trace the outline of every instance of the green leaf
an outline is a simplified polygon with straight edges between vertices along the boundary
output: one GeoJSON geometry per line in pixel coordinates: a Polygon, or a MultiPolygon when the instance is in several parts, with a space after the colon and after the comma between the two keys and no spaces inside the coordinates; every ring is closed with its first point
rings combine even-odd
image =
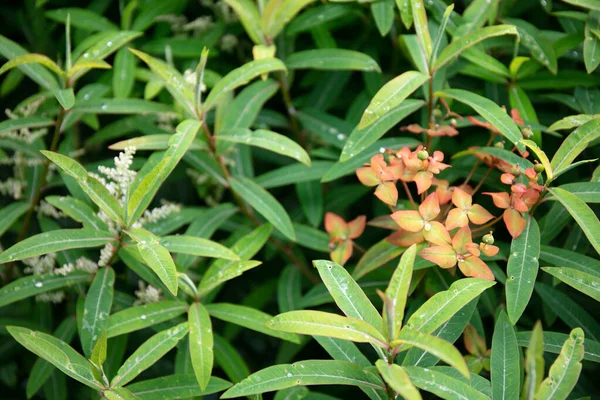
{"type": "Polygon", "coordinates": [[[398,105],[388,111],[367,127],[363,129],[354,129],[350,134],[345,144],[340,157],[340,162],[343,163],[358,154],[361,153],[384,135],[392,128],[406,117],[422,107],[425,103],[420,100],[407,99],[403,101],[398,105]]]}
{"type": "Polygon", "coordinates": [[[287,69],[305,69],[330,70],[345,70],[372,71],[381,72],[380,68],[376,61],[369,56],[363,53],[351,50],[341,49],[315,49],[296,52],[287,57],[286,62],[287,69]]]}
{"type": "Polygon", "coordinates": [[[0,122],[0,134],[4,134],[11,131],[27,128],[40,128],[50,126],[55,124],[54,120],[47,118],[36,116],[32,116],[30,117],[25,117],[17,119],[8,119],[0,122]]]}
{"type": "Polygon", "coordinates": [[[186,312],[187,305],[176,301],[168,300],[165,300],[154,303],[150,303],[145,305],[130,307],[110,315],[107,326],[107,337],[110,338],[150,327],[172,319],[186,312]]]}
{"type": "Polygon", "coordinates": [[[380,359],[376,361],[376,365],[379,372],[384,380],[394,391],[407,400],[421,400],[422,398],[419,392],[412,383],[405,370],[401,366],[394,364],[389,364],[380,359]]]}
{"type": "MultiPolygon", "coordinates": [[[[117,142],[107,147],[112,150],[123,150],[127,147],[131,146],[135,147],[137,151],[144,150],[165,150],[169,148],[169,142],[172,136],[171,134],[152,134],[124,140],[117,142]]],[[[208,148],[207,144],[201,140],[195,139],[190,146],[190,150],[207,150],[208,148]]]]}
{"type": "Polygon", "coordinates": [[[579,327],[583,329],[587,338],[597,341],[600,337],[600,323],[568,295],[549,285],[538,282],[535,287],[536,292],[547,306],[562,320],[572,329],[579,327]]]}
{"type": "Polygon", "coordinates": [[[67,17],[70,13],[70,23],[72,27],[80,28],[87,31],[117,31],[120,29],[108,19],[90,10],[81,8],[70,7],[68,8],[63,8],[51,10],[45,12],[45,16],[53,20],[64,24],[67,20],[67,17]]]}
{"type": "Polygon", "coordinates": [[[224,390],[231,386],[229,382],[217,377],[211,377],[205,390],[201,390],[194,374],[176,374],[134,383],[126,387],[141,400],[158,400],[184,398],[189,398],[213,394],[224,390]]]}
{"type": "MultiPolygon", "coordinates": [[[[544,332],[544,351],[555,354],[559,354],[565,341],[569,340],[569,335],[563,333],[551,332],[544,332]]],[[[597,363],[600,363],[600,343],[589,339],[585,339],[584,354],[584,359],[597,363]]],[[[517,332],[517,339],[519,346],[525,347],[529,347],[531,332],[522,332],[517,332]]]]}
{"type": "Polygon", "coordinates": [[[379,377],[374,374],[367,372],[359,365],[345,361],[323,360],[309,360],[298,362],[294,364],[283,364],[269,367],[257,372],[235,385],[223,394],[221,398],[231,398],[245,396],[279,390],[298,385],[351,385],[383,391],[384,387],[379,377]]]}
{"type": "Polygon", "coordinates": [[[160,113],[174,112],[170,105],[138,99],[116,99],[100,99],[91,99],[86,102],[82,102],[76,105],[71,112],[99,114],[137,114],[160,113]]]}
{"type": "Polygon", "coordinates": [[[132,355],[127,359],[119,369],[116,376],[111,380],[111,386],[121,386],[125,385],[132,380],[143,371],[152,366],[169,351],[176,346],[179,341],[188,333],[188,323],[186,322],[160,332],[152,336],[136,349],[132,355]]]}
{"type": "Polygon", "coordinates": [[[0,75],[1,75],[13,68],[17,67],[24,64],[38,64],[43,66],[49,69],[53,72],[61,76],[64,75],[64,71],[51,59],[45,55],[41,54],[30,53],[19,56],[14,57],[2,65],[0,69],[0,75]]]}
{"type": "Polygon", "coordinates": [[[168,90],[174,98],[187,112],[191,116],[196,116],[196,111],[194,105],[194,94],[192,89],[186,82],[183,76],[176,69],[165,62],[138,50],[132,49],[130,48],[129,50],[148,65],[153,72],[164,81],[168,90]]]}
{"type": "Polygon", "coordinates": [[[241,259],[240,257],[232,251],[219,243],[206,239],[183,235],[173,235],[171,236],[166,236],[161,238],[160,242],[169,252],[187,254],[204,257],[219,258],[236,261],[241,259]]]}
{"type": "MultiPolygon", "coordinates": [[[[303,213],[306,218],[308,223],[314,227],[318,227],[323,219],[324,211],[324,206],[323,191],[319,181],[320,177],[317,180],[301,182],[297,182],[295,186],[297,196],[301,206],[303,213]]],[[[294,224],[294,228],[297,236],[301,234],[298,228],[298,224],[294,224]]],[[[317,242],[322,232],[317,231],[321,233],[315,233],[315,242],[317,242]]],[[[307,237],[308,241],[310,242],[311,237],[307,237]]],[[[303,243],[302,238],[299,243],[303,243]]]]}
{"type": "Polygon", "coordinates": [[[85,300],[84,312],[82,322],[81,340],[83,351],[89,358],[97,342],[104,333],[107,327],[109,316],[113,301],[113,297],[115,277],[114,269],[107,267],[99,269],[86,295],[85,300]]]}
{"type": "Polygon", "coordinates": [[[401,347],[405,345],[416,347],[425,351],[440,359],[456,369],[465,377],[470,378],[469,370],[466,363],[461,354],[452,344],[435,336],[430,335],[408,328],[403,328],[400,332],[398,338],[391,343],[392,347],[401,347]]]}
{"type": "Polygon", "coordinates": [[[212,327],[209,315],[203,305],[196,302],[191,305],[188,312],[189,334],[189,349],[195,374],[198,382],[202,390],[205,390],[208,386],[213,366],[213,340],[212,327]]]}
{"type": "MultiPolygon", "coordinates": [[[[27,398],[33,397],[52,375],[55,370],[51,363],[42,358],[38,358],[31,369],[29,375],[27,382],[26,392],[27,398]]],[[[52,334],[53,337],[68,344],[72,339],[76,331],[76,321],[74,317],[68,317],[60,323],[60,324],[52,334]]]]}
{"type": "Polygon", "coordinates": [[[598,0],[562,0],[563,2],[576,6],[586,8],[592,10],[600,11],[600,1],[598,0]]]}
{"type": "Polygon", "coordinates": [[[533,25],[523,20],[514,18],[509,18],[505,20],[515,26],[521,39],[520,42],[525,47],[529,49],[532,57],[542,65],[546,67],[552,74],[556,75],[557,71],[557,56],[552,45],[552,41],[548,38],[533,25]]]}
{"type": "Polygon", "coordinates": [[[256,44],[266,44],[266,40],[262,32],[260,21],[260,13],[255,3],[250,0],[225,0],[225,3],[231,7],[235,12],[251,40],[256,44]]]}
{"type": "Polygon", "coordinates": [[[417,248],[415,244],[405,250],[391,278],[385,293],[392,301],[394,314],[394,331],[392,337],[397,338],[401,328],[404,317],[404,313],[406,305],[413,272],[413,269],[417,248]]]}
{"type": "Polygon", "coordinates": [[[545,167],[544,171],[547,177],[547,182],[553,181],[554,177],[553,170],[551,166],[548,158],[544,151],[540,148],[538,146],[535,142],[531,140],[524,139],[520,141],[535,154],[541,163],[545,167]]]}
{"type": "Polygon", "coordinates": [[[27,276],[19,278],[0,288],[0,308],[17,301],[43,293],[79,283],[86,283],[89,279],[89,274],[81,271],[75,271],[65,276],[57,275],[27,276]]]}
{"type": "Polygon", "coordinates": [[[29,208],[29,204],[22,202],[14,202],[0,209],[0,237],[23,215],[24,215],[29,208]]]}
{"type": "Polygon", "coordinates": [[[381,0],[383,1],[371,2],[370,5],[371,13],[372,15],[378,30],[381,36],[387,35],[391,29],[394,23],[394,0],[381,0]]]}
{"type": "Polygon", "coordinates": [[[288,265],[281,273],[278,279],[277,296],[278,309],[280,313],[301,309],[299,305],[302,295],[302,276],[300,270],[294,266],[288,265]]]}
{"type": "Polygon", "coordinates": [[[283,135],[264,129],[260,129],[253,131],[243,128],[236,128],[221,132],[216,137],[217,143],[222,142],[239,143],[262,148],[294,159],[310,167],[311,163],[309,155],[302,147],[292,140],[283,135]]]}
{"type": "Polygon", "coordinates": [[[600,261],[576,252],[549,246],[542,246],[540,257],[542,260],[558,267],[564,267],[574,269],[595,276],[600,277],[600,261]]]}
{"type": "Polygon", "coordinates": [[[505,286],[506,292],[506,304],[508,316],[513,326],[517,323],[529,302],[532,294],[539,267],[540,243],[540,231],[537,223],[533,217],[526,216],[527,223],[520,236],[512,241],[507,267],[507,274],[508,278],[505,286]]]}
{"type": "Polygon", "coordinates": [[[538,321],[535,325],[531,335],[526,353],[526,357],[524,365],[525,371],[525,381],[523,386],[521,398],[529,400],[534,398],[536,391],[543,379],[544,369],[543,345],[544,341],[541,323],[538,321]]]}
{"type": "Polygon", "coordinates": [[[331,261],[325,260],[316,260],[312,263],[317,269],[325,285],[338,306],[348,317],[363,320],[374,327],[378,330],[382,328],[382,319],[379,313],[356,282],[346,270],[346,269],[331,261]]]}
{"type": "Polygon", "coordinates": [[[27,238],[11,247],[0,254],[0,264],[12,261],[16,261],[37,256],[69,249],[82,248],[99,247],[116,240],[113,233],[89,229],[62,229],[41,233],[27,238]]]}
{"type": "MultiPolygon", "coordinates": [[[[526,92],[517,85],[511,85],[509,88],[509,100],[511,109],[516,109],[519,111],[520,115],[527,123],[538,124],[539,122],[536,112],[526,92]]],[[[537,129],[532,129],[533,136],[532,137],[533,141],[539,146],[541,146],[542,140],[541,130],[537,129]]]]}
{"type": "Polygon", "coordinates": [[[122,223],[122,216],[123,212],[118,201],[99,180],[88,174],[84,167],[74,160],[61,154],[48,151],[41,151],[45,156],[59,167],[63,171],[68,175],[76,179],[77,183],[90,198],[109,218],[118,223],[122,223]]]}
{"type": "Polygon", "coordinates": [[[107,354],[107,341],[106,332],[107,331],[103,330],[100,336],[92,349],[91,354],[89,358],[91,362],[98,366],[102,366],[106,360],[107,354]]]}
{"type": "Polygon", "coordinates": [[[229,181],[233,190],[240,195],[240,197],[246,201],[260,214],[284,235],[292,241],[296,240],[292,222],[286,211],[280,203],[271,194],[251,180],[241,176],[236,177],[232,177],[229,181]]]}
{"type": "Polygon", "coordinates": [[[114,59],[112,84],[114,97],[119,98],[125,98],[129,97],[133,88],[135,81],[135,74],[136,60],[133,54],[129,50],[128,48],[121,48],[116,54],[114,59]]]}
{"type": "Polygon", "coordinates": [[[428,25],[426,12],[423,0],[411,0],[412,18],[414,22],[416,34],[420,49],[424,59],[430,60],[432,53],[432,43],[428,25]]]}
{"type": "Polygon", "coordinates": [[[318,311],[306,311],[292,311],[281,314],[266,322],[266,326],[274,330],[285,332],[331,337],[363,343],[370,343],[385,348],[386,346],[386,340],[380,332],[371,325],[360,319],[344,317],[336,314],[318,311]]]}
{"type": "Polygon", "coordinates": [[[88,204],[74,197],[68,196],[47,196],[45,201],[57,208],[66,215],[76,221],[82,223],[84,228],[89,229],[104,230],[108,229],[106,225],[97,215],[88,204]]]}
{"type": "Polygon", "coordinates": [[[259,332],[275,337],[295,343],[300,343],[300,337],[296,334],[281,332],[271,329],[264,324],[273,318],[272,316],[259,310],[250,307],[226,303],[214,303],[205,306],[208,312],[213,317],[228,322],[259,332]]]}
{"type": "Polygon", "coordinates": [[[584,151],[590,142],[600,137],[600,118],[596,118],[585,123],[570,134],[563,142],[552,158],[551,165],[556,175],[560,174],[560,171],[568,167],[580,153],[584,151]]]}
{"type": "Polygon", "coordinates": [[[177,295],[178,284],[176,267],[168,250],[159,244],[159,238],[154,235],[150,232],[142,228],[136,229],[132,229],[127,232],[129,236],[137,242],[137,247],[143,259],[146,263],[156,274],[166,286],[173,295],[177,295]]]}
{"type": "Polygon", "coordinates": [[[594,72],[600,63],[600,39],[595,33],[600,27],[600,13],[597,11],[591,11],[588,15],[584,31],[583,51],[584,61],[587,73],[590,74],[594,72]]]}
{"type": "Polygon", "coordinates": [[[522,151],[524,151],[525,146],[521,143],[522,135],[520,130],[516,124],[507,113],[498,106],[495,102],[477,94],[461,89],[447,89],[441,92],[434,94],[439,97],[447,97],[452,98],[471,107],[480,115],[484,118],[503,134],[502,135],[516,146],[522,151]]]}
{"type": "Polygon", "coordinates": [[[465,50],[482,41],[492,37],[507,35],[518,35],[517,29],[512,25],[496,25],[475,30],[462,36],[451,43],[442,51],[433,66],[433,70],[437,70],[460,55],[465,50]]]}
{"type": "Polygon", "coordinates": [[[559,267],[544,267],[541,269],[552,275],[563,282],[572,287],[600,302],[600,278],[597,276],[588,274],[575,269],[559,267]]]}
{"type": "Polygon", "coordinates": [[[279,83],[271,79],[257,81],[244,88],[226,108],[221,130],[226,130],[234,128],[251,128],[264,105],[279,89],[279,83]]]}
{"type": "Polygon", "coordinates": [[[592,245],[599,254],[600,252],[600,222],[595,214],[587,204],[575,195],[561,188],[548,188],[549,192],[559,201],[576,221],[592,245]]]}
{"type": "Polygon", "coordinates": [[[489,400],[489,398],[468,384],[456,378],[450,376],[442,372],[431,369],[411,366],[404,367],[404,369],[408,375],[412,383],[417,387],[421,389],[432,393],[444,399],[458,399],[481,400],[489,400]]]}
{"type": "Polygon", "coordinates": [[[414,312],[405,325],[405,326],[429,335],[455,314],[463,307],[489,287],[493,286],[496,282],[478,278],[463,278],[453,283],[448,290],[439,292],[433,296],[414,312]]]}
{"type": "Polygon", "coordinates": [[[30,351],[46,360],[67,375],[89,387],[96,390],[101,390],[103,386],[95,377],[90,363],[65,342],[50,335],[40,332],[36,332],[25,328],[13,326],[8,326],[7,330],[14,339],[30,351]]]}
{"type": "Polygon", "coordinates": [[[300,163],[295,163],[274,169],[256,177],[255,182],[265,189],[268,189],[298,183],[316,181],[320,180],[323,176],[323,175],[335,164],[329,161],[312,161],[310,167],[300,163]]]}
{"type": "Polygon", "coordinates": [[[569,338],[565,343],[558,357],[549,369],[548,377],[544,380],[536,393],[536,399],[564,399],[568,397],[578,380],[582,367],[581,361],[584,355],[584,333],[579,327],[570,332],[569,338]]]}
{"type": "Polygon", "coordinates": [[[554,132],[560,130],[566,130],[578,127],[588,122],[593,119],[599,118],[600,116],[599,114],[579,114],[565,117],[553,123],[547,130],[549,132],[554,132]]]}
{"type": "Polygon", "coordinates": [[[520,386],[520,354],[514,329],[509,320],[505,312],[501,310],[496,321],[492,341],[490,364],[491,364],[491,382],[493,394],[493,399],[503,400],[518,399],[520,386]]]}
{"type": "Polygon", "coordinates": [[[131,226],[136,221],[140,218],[151,202],[170,172],[170,158],[165,157],[148,172],[138,184],[130,195],[127,205],[127,225],[131,226]]]}
{"type": "Polygon", "coordinates": [[[277,0],[266,4],[261,14],[260,24],[265,35],[268,39],[273,39],[283,30],[287,23],[293,19],[300,11],[315,0],[277,0]]]}
{"type": "Polygon", "coordinates": [[[428,76],[422,73],[415,71],[408,71],[386,83],[374,96],[366,110],[365,110],[357,128],[359,130],[363,130],[384,116],[394,108],[399,105],[411,94],[416,90],[425,82],[428,80],[428,76]]]}
{"type": "MultiPolygon", "coordinates": [[[[74,65],[75,66],[80,63],[92,61],[102,60],[118,50],[123,46],[141,36],[142,32],[130,31],[107,31],[94,36],[88,37],[89,41],[84,41],[74,50],[74,57],[78,57],[74,65]],[[82,52],[81,56],[78,55],[82,52]]],[[[86,71],[80,71],[79,76],[86,71]]]]}
{"type": "Polygon", "coordinates": [[[287,71],[284,63],[276,58],[258,60],[249,62],[240,67],[235,69],[222,78],[213,88],[206,99],[203,108],[203,112],[207,112],[212,108],[228,93],[236,88],[245,84],[251,80],[265,73],[277,71],[287,71]]]}

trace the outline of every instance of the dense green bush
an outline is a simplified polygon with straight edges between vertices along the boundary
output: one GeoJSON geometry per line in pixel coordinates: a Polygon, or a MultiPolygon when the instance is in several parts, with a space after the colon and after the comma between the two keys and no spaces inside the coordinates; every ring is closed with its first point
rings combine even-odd
{"type": "Polygon", "coordinates": [[[600,197],[599,139],[600,135],[600,0],[398,0],[318,2],[305,0],[95,0],[82,3],[64,0],[26,0],[0,5],[1,94],[7,117],[0,125],[0,398],[88,399],[263,398],[288,399],[573,399],[599,396],[600,352],[600,224],[596,212],[600,197]]]}

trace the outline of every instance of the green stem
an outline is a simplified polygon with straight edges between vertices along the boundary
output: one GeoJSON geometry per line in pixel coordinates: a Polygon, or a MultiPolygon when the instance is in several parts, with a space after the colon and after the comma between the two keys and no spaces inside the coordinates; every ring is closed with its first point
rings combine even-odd
{"type": "Polygon", "coordinates": [[[279,73],[279,80],[281,87],[282,95],[286,109],[290,122],[291,127],[297,138],[300,144],[304,149],[308,149],[308,144],[306,136],[302,130],[298,121],[296,108],[293,104],[290,93],[289,82],[287,78],[283,73],[279,73]]]}

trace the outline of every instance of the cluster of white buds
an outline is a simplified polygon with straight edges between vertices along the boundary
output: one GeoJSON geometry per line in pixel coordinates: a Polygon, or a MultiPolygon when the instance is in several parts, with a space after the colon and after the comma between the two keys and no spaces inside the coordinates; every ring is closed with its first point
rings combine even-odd
{"type": "Polygon", "coordinates": [[[1,133],[0,134],[0,138],[6,138],[22,142],[29,144],[32,143],[39,138],[45,136],[48,132],[48,130],[44,128],[41,129],[31,130],[28,128],[23,128],[21,129],[13,130],[1,133]]]}
{"type": "MultiPolygon", "coordinates": [[[[189,87],[195,90],[196,82],[197,79],[195,71],[191,69],[186,69],[183,76],[186,83],[189,87]]],[[[205,92],[207,89],[206,84],[202,83],[200,88],[201,92],[205,92]]]]}
{"type": "Polygon", "coordinates": [[[18,179],[13,178],[9,178],[4,181],[0,181],[0,194],[7,196],[11,196],[14,200],[20,200],[23,196],[24,189],[26,186],[26,182],[18,179]]]}
{"type": "Polygon", "coordinates": [[[99,166],[98,169],[101,174],[112,181],[107,183],[106,179],[101,179],[101,181],[108,189],[112,194],[116,196],[119,200],[123,200],[127,192],[129,187],[137,175],[136,171],[130,170],[133,160],[133,156],[136,151],[135,147],[127,146],[118,156],[114,158],[115,167],[111,168],[103,166],[99,166]]]}
{"type": "Polygon", "coordinates": [[[179,212],[182,209],[181,205],[172,203],[165,203],[159,207],[155,208],[151,210],[145,210],[142,216],[136,222],[132,227],[137,228],[149,223],[153,223],[166,218],[173,213],[179,212]]]}
{"type": "Polygon", "coordinates": [[[56,219],[63,217],[63,213],[50,204],[44,200],[41,200],[39,204],[36,209],[37,209],[38,214],[42,216],[47,216],[56,219]]]}
{"type": "Polygon", "coordinates": [[[220,44],[220,46],[221,50],[226,51],[224,52],[231,53],[236,48],[239,42],[238,38],[235,35],[231,34],[226,34],[221,37],[220,44]]]}
{"type": "Polygon", "coordinates": [[[83,271],[87,272],[91,274],[97,272],[98,268],[98,264],[89,259],[85,257],[81,257],[76,260],[75,264],[71,263],[65,264],[60,268],[54,269],[53,273],[56,275],[60,275],[65,276],[70,273],[76,270],[83,271]]]}
{"type": "Polygon", "coordinates": [[[213,17],[209,16],[201,16],[192,21],[185,24],[181,27],[182,31],[189,32],[193,32],[194,36],[202,33],[210,29],[214,24],[213,17]]]}
{"type": "Polygon", "coordinates": [[[15,152],[12,157],[7,157],[0,160],[0,165],[6,165],[19,166],[32,167],[41,165],[45,162],[40,158],[30,158],[26,157],[23,153],[19,152],[15,152]]]}
{"type": "Polygon", "coordinates": [[[175,126],[174,122],[178,119],[178,115],[172,112],[162,112],[156,114],[157,118],[157,126],[160,128],[170,131],[174,131],[175,130],[175,126]]]}
{"type": "Polygon", "coordinates": [[[48,292],[40,294],[36,296],[36,301],[56,304],[61,303],[64,299],[66,294],[62,291],[54,291],[52,292],[48,292]]]}
{"type": "Polygon", "coordinates": [[[110,243],[108,243],[101,249],[100,254],[99,260],[97,264],[97,265],[102,267],[108,265],[108,264],[112,258],[113,254],[115,250],[114,246],[110,243]]]}
{"type": "Polygon", "coordinates": [[[25,273],[35,275],[41,275],[45,274],[52,273],[55,265],[56,259],[56,253],[50,253],[42,256],[27,258],[21,261],[27,266],[24,270],[25,273]]]}
{"type": "Polygon", "coordinates": [[[159,302],[161,298],[161,290],[150,285],[146,285],[146,283],[142,281],[138,281],[139,290],[136,290],[135,293],[137,299],[134,303],[134,305],[140,305],[159,302]]]}

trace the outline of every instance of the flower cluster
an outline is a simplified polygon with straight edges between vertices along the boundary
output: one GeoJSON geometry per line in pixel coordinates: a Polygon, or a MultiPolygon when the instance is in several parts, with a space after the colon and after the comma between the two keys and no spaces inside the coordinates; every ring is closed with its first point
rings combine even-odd
{"type": "Polygon", "coordinates": [[[140,280],[138,283],[139,290],[135,291],[135,296],[136,294],[137,299],[134,303],[134,305],[140,305],[152,303],[155,303],[161,300],[161,294],[162,294],[161,290],[151,285],[146,285],[146,283],[140,280]]]}
{"type": "Polygon", "coordinates": [[[71,263],[65,264],[60,268],[54,269],[53,274],[65,276],[70,273],[76,270],[80,271],[84,271],[92,274],[97,272],[99,265],[95,262],[85,257],[81,257],[76,260],[75,264],[71,263]]]}

